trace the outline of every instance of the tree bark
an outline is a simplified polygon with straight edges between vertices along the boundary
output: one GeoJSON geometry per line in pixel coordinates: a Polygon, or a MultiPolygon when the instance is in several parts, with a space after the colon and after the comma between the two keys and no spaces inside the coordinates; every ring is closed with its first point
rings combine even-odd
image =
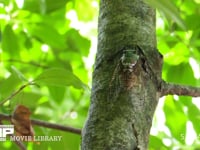
{"type": "Polygon", "coordinates": [[[161,77],[162,57],[158,52],[156,48],[156,41],[155,10],[149,6],[142,0],[101,0],[100,5],[100,9],[98,25],[98,48],[93,75],[92,91],[91,96],[91,103],[89,111],[89,115],[82,133],[82,141],[81,150],[147,150],[148,146],[149,132],[151,127],[153,115],[160,95],[161,77]]]}

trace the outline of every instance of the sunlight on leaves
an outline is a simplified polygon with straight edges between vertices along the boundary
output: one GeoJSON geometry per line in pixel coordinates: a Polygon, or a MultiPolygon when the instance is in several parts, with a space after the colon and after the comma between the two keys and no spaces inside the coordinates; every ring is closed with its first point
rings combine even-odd
{"type": "Polygon", "coordinates": [[[86,86],[81,80],[70,71],[60,68],[52,68],[54,69],[50,69],[46,70],[40,74],[37,78],[35,78],[34,82],[36,82],[36,84],[50,85],[59,86],[74,86],[74,87],[79,89],[81,88],[85,88],[86,86]]]}
{"type": "Polygon", "coordinates": [[[181,17],[180,14],[177,9],[173,4],[171,1],[165,0],[158,0],[160,1],[154,0],[146,0],[151,6],[155,7],[160,11],[164,13],[164,15],[174,21],[184,30],[188,29],[187,28],[185,23],[181,17]]]}

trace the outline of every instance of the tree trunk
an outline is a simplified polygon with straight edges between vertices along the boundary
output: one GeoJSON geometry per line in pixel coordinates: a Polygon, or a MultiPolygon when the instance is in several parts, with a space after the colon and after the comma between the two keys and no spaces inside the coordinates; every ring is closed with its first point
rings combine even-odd
{"type": "Polygon", "coordinates": [[[93,76],[92,92],[91,97],[91,104],[88,119],[82,132],[82,141],[81,150],[147,150],[148,145],[149,133],[151,127],[153,115],[160,95],[161,78],[162,58],[156,49],[155,16],[155,10],[147,5],[143,0],[101,0],[100,5],[100,9],[98,25],[98,48],[93,76]]]}

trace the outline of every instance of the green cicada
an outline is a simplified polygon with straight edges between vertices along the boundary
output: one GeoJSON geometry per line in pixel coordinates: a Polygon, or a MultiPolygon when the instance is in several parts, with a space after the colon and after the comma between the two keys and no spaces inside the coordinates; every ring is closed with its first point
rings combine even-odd
{"type": "Polygon", "coordinates": [[[121,58],[121,63],[123,67],[123,71],[125,72],[127,71],[132,72],[135,65],[136,65],[139,58],[139,55],[137,55],[135,50],[134,50],[128,49],[130,50],[125,50],[124,49],[123,54],[121,58]]]}

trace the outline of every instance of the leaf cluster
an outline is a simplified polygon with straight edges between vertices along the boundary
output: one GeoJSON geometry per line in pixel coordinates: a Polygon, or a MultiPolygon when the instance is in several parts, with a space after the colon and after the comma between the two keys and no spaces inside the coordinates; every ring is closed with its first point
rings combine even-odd
{"type": "MultiPolygon", "coordinates": [[[[89,102],[89,87],[91,80],[88,76],[88,70],[85,64],[85,58],[88,57],[91,44],[91,40],[87,37],[82,35],[79,30],[72,25],[75,19],[78,23],[86,24],[94,18],[97,12],[96,7],[92,7],[92,4],[97,4],[97,0],[92,2],[88,0],[79,1],[77,0],[61,0],[57,1],[51,0],[23,0],[25,1],[17,0],[0,0],[0,47],[0,104],[1,102],[0,111],[2,113],[11,114],[17,104],[24,105],[30,109],[32,113],[30,118],[43,120],[54,123],[59,123],[64,125],[82,128],[88,110],[89,102]],[[73,18],[67,17],[74,12],[73,18]]],[[[42,142],[38,145],[30,142],[25,143],[29,149],[35,149],[39,150],[48,149],[56,149],[75,150],[79,149],[80,141],[80,136],[68,133],[40,127],[34,127],[36,136],[62,136],[62,141],[52,142],[42,142]]],[[[0,149],[17,149],[15,143],[7,141],[0,145],[0,149]]],[[[9,122],[3,121],[2,124],[10,124],[9,122]]]]}
{"type": "MultiPolygon", "coordinates": [[[[162,78],[168,82],[176,83],[184,85],[200,86],[200,63],[199,38],[200,34],[199,29],[199,23],[200,23],[198,19],[200,16],[199,2],[195,0],[180,0],[168,1],[162,0],[158,1],[148,0],[148,2],[157,8],[157,34],[158,48],[164,57],[164,62],[163,67],[162,78]]],[[[150,139],[150,149],[154,150],[155,149],[165,150],[169,149],[194,150],[200,148],[199,142],[199,138],[200,130],[198,123],[200,120],[199,115],[200,111],[199,109],[200,103],[198,102],[199,98],[185,97],[179,96],[173,95],[175,96],[167,96],[161,99],[159,106],[163,111],[164,115],[159,114],[159,107],[156,112],[154,120],[153,130],[156,129],[156,133],[153,133],[150,139]]]]}

